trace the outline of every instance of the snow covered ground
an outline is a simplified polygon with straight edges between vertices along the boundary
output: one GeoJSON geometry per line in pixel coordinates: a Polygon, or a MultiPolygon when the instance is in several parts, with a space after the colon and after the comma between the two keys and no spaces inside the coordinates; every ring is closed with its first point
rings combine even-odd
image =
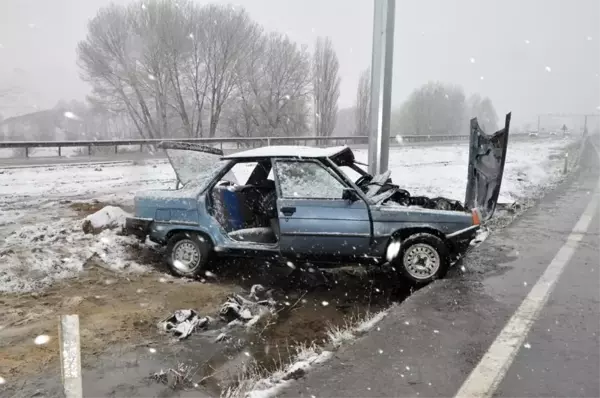
{"type": "MultiPolygon", "coordinates": [[[[75,220],[65,201],[85,201],[93,199],[131,209],[134,194],[139,190],[171,188],[175,187],[175,175],[167,161],[153,160],[139,164],[129,163],[94,165],[61,165],[24,168],[0,169],[0,240],[0,292],[17,291],[36,289],[80,270],[84,259],[95,253],[103,253],[110,265],[116,268],[138,268],[134,263],[118,258],[123,254],[120,245],[130,242],[109,232],[99,235],[86,235],[81,232],[81,220],[75,220]]],[[[468,149],[465,144],[427,147],[395,147],[390,152],[390,165],[393,181],[414,195],[442,196],[463,201],[465,195],[468,149]]],[[[537,195],[542,189],[560,178],[563,161],[558,155],[570,141],[513,142],[509,147],[500,202],[511,202],[537,195]]],[[[357,159],[366,162],[367,154],[363,149],[356,151],[357,159]]]]}

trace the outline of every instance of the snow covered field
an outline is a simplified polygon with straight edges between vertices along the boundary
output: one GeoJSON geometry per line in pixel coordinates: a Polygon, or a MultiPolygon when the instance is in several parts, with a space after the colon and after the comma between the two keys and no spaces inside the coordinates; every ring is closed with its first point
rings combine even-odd
{"type": "MultiPolygon", "coordinates": [[[[72,275],[81,270],[86,258],[95,253],[115,268],[141,269],[134,262],[123,259],[123,244],[133,243],[126,238],[107,233],[99,235],[85,235],[81,230],[81,220],[73,219],[74,213],[65,201],[88,201],[93,199],[131,209],[133,196],[138,190],[175,188],[175,176],[168,162],[154,159],[143,164],[128,163],[95,165],[62,165],[24,168],[0,169],[0,240],[0,293],[37,289],[49,284],[54,280],[72,275]]],[[[442,196],[463,201],[465,192],[467,168],[468,147],[463,144],[445,146],[393,148],[390,153],[390,165],[393,181],[414,195],[442,196]]],[[[500,202],[511,202],[538,195],[542,189],[560,178],[564,158],[557,156],[571,141],[514,142],[509,146],[500,202]]],[[[357,159],[366,162],[367,150],[356,150],[357,159]]]]}

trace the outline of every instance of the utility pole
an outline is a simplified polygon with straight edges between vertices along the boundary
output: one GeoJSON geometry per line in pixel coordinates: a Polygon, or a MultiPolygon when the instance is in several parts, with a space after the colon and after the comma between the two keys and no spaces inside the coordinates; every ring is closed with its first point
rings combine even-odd
{"type": "Polygon", "coordinates": [[[392,78],[394,43],[395,11],[395,0],[374,0],[374,14],[372,48],[371,79],[371,91],[370,95],[371,105],[369,123],[369,147],[368,154],[369,172],[373,175],[379,174],[388,170],[391,109],[392,78]]]}

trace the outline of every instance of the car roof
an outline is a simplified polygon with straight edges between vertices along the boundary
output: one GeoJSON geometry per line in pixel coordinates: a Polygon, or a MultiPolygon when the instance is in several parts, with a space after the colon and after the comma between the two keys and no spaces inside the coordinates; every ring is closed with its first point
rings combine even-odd
{"type": "Polygon", "coordinates": [[[320,158],[325,158],[334,156],[342,152],[348,148],[347,146],[342,146],[323,148],[304,146],[285,146],[268,146],[252,149],[231,154],[222,157],[222,159],[259,158],[282,157],[320,158]]]}

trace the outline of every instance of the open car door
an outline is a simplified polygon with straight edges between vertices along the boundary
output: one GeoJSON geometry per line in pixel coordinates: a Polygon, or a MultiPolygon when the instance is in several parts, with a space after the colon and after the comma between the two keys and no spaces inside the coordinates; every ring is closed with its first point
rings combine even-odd
{"type": "Polygon", "coordinates": [[[218,165],[223,154],[222,150],[208,146],[192,143],[177,141],[163,141],[157,147],[164,149],[178,179],[178,185],[185,186],[191,182],[196,181],[203,176],[211,174],[218,165]]]}
{"type": "Polygon", "coordinates": [[[465,202],[465,207],[469,209],[477,208],[481,213],[482,219],[486,220],[492,217],[496,207],[500,191],[506,157],[511,113],[507,113],[504,128],[489,136],[480,128],[476,118],[470,120],[470,144],[467,183],[465,202]]]}

